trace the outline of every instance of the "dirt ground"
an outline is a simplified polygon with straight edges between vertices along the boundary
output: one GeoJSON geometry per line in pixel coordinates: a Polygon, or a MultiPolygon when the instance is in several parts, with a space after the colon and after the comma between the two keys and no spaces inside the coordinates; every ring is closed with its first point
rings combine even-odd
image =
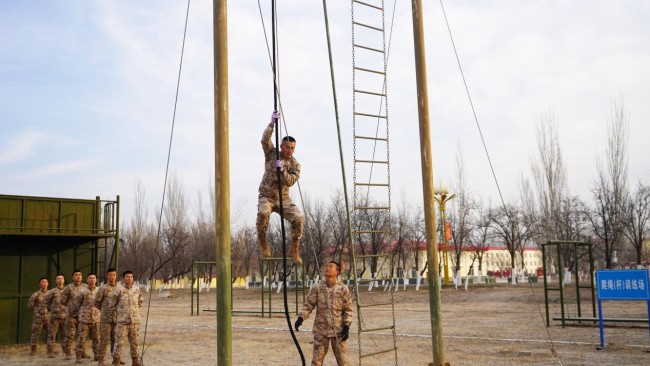
{"type": "MultiPolygon", "coordinates": [[[[597,324],[589,323],[567,325],[564,329],[557,320],[547,329],[542,317],[545,313],[543,287],[539,284],[514,286],[502,285],[470,287],[469,291],[444,287],[442,291],[442,312],[445,359],[453,365],[650,365],[650,337],[647,323],[605,323],[605,350],[598,350],[599,332],[597,324]]],[[[199,316],[190,316],[190,296],[188,290],[173,290],[171,298],[160,298],[156,293],[152,296],[146,336],[145,365],[216,365],[216,317],[214,312],[201,311],[199,316]]],[[[248,313],[234,313],[232,320],[232,365],[300,365],[301,361],[287,328],[287,322],[282,314],[275,314],[270,318],[248,313]]],[[[425,287],[418,292],[411,286],[395,293],[398,358],[398,365],[428,365],[432,360],[431,326],[428,293],[425,287]]],[[[47,359],[44,345],[39,347],[37,356],[28,356],[28,345],[0,346],[0,365],[72,365],[75,361],[64,361],[61,353],[54,359],[47,359]]],[[[605,317],[647,318],[647,303],[616,301],[602,303],[605,317]]],[[[261,306],[260,289],[234,289],[233,294],[234,310],[259,310],[261,306]]],[[[312,354],[312,317],[305,322],[297,336],[308,365],[312,354]]],[[[363,353],[370,352],[373,347],[390,347],[393,339],[388,332],[378,333],[369,338],[364,334],[363,353]]],[[[363,318],[368,327],[390,320],[390,310],[379,308],[364,309],[363,318]]],[[[359,365],[356,326],[357,318],[355,314],[348,350],[351,365],[359,365]]],[[[363,359],[363,365],[395,365],[393,353],[363,359]]],[[[363,302],[379,301],[388,295],[376,289],[371,292],[361,291],[363,302]]],[[[200,309],[215,309],[215,293],[201,294],[200,309]]],[[[282,294],[272,294],[273,311],[282,311],[282,294]]],[[[295,296],[290,292],[289,299],[292,322],[295,318],[295,296]]],[[[589,300],[582,301],[583,315],[591,316],[589,300]]],[[[552,301],[551,317],[559,315],[558,299],[552,301]]],[[[576,315],[575,299],[568,299],[573,305],[566,307],[570,315],[576,315]]],[[[324,365],[336,365],[331,350],[324,365]]],[[[147,313],[146,301],[141,313],[144,320],[147,313]]],[[[144,324],[141,325],[140,340],[144,335],[144,324]]],[[[552,293],[551,298],[559,298],[559,293],[552,293]]],[[[88,365],[97,363],[85,360],[88,365]]]]}

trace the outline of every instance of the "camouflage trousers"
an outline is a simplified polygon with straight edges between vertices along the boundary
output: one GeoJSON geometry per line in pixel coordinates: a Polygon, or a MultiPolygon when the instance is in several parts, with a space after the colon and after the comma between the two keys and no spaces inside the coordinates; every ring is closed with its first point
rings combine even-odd
{"type": "Polygon", "coordinates": [[[338,366],[348,366],[347,348],[346,341],[343,341],[336,337],[327,337],[326,335],[314,334],[314,339],[313,354],[311,366],[321,366],[328,351],[331,342],[333,352],[338,366]]]}
{"type": "Polygon", "coordinates": [[[115,334],[116,322],[100,322],[99,332],[100,334],[100,341],[97,355],[100,360],[104,358],[106,353],[106,349],[110,342],[110,349],[112,354],[114,349],[115,339],[115,334]]]}
{"type": "Polygon", "coordinates": [[[139,346],[138,342],[139,334],[139,323],[135,324],[131,324],[117,323],[115,330],[115,347],[113,351],[113,357],[121,359],[123,346],[127,337],[130,344],[130,354],[131,358],[139,357],[139,346]]]}
{"type": "Polygon", "coordinates": [[[51,318],[48,328],[47,345],[52,347],[56,341],[56,336],[58,332],[62,342],[62,348],[64,343],[65,338],[65,334],[64,332],[65,328],[66,318],[51,318]]]}
{"type": "Polygon", "coordinates": [[[81,323],[81,321],[78,325],[78,333],[76,347],[75,349],[77,353],[82,352],[80,353],[85,354],[85,341],[88,336],[89,332],[92,332],[92,338],[91,336],[92,344],[92,349],[95,356],[97,353],[99,342],[99,322],[87,323],[81,323]]]}
{"type": "Polygon", "coordinates": [[[33,320],[31,330],[32,332],[30,341],[30,345],[34,346],[38,344],[38,340],[41,332],[44,327],[47,334],[47,328],[48,330],[49,319],[47,318],[36,318],[34,319],[33,320]]]}
{"type": "Polygon", "coordinates": [[[77,332],[78,320],[77,318],[71,317],[70,316],[66,319],[65,326],[65,336],[63,340],[63,345],[65,353],[70,353],[72,350],[72,346],[75,341],[75,337],[77,332]]]}
{"type": "MultiPolygon", "coordinates": [[[[299,243],[303,232],[304,218],[297,205],[293,204],[288,197],[283,197],[283,216],[291,225],[291,243],[299,243]]],[[[273,212],[279,213],[280,209],[278,200],[273,199],[259,195],[258,210],[256,225],[258,234],[258,237],[265,236],[269,225],[270,214],[273,212]]]]}

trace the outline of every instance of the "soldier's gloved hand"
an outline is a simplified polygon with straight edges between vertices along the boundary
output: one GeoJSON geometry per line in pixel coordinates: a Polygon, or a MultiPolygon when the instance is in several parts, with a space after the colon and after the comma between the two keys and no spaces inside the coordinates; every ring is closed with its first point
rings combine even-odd
{"type": "Polygon", "coordinates": [[[276,168],[280,168],[279,169],[282,173],[283,169],[283,165],[285,163],[281,160],[276,160],[274,164],[275,169],[276,168]]]}
{"type": "Polygon", "coordinates": [[[296,331],[299,331],[299,327],[301,326],[303,322],[303,318],[302,317],[298,317],[296,321],[295,322],[294,327],[296,331]]]}
{"type": "Polygon", "coordinates": [[[344,325],[342,329],[341,337],[342,341],[346,341],[349,337],[349,326],[345,325],[344,325]]]}
{"type": "Polygon", "coordinates": [[[278,121],[280,117],[280,113],[277,111],[273,111],[272,113],[272,117],[271,122],[275,123],[276,122],[278,121]]]}

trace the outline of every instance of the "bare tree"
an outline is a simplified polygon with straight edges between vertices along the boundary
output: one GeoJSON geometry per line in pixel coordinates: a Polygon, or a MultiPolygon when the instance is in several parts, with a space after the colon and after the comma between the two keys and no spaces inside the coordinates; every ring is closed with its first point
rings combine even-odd
{"type": "MultiPolygon", "coordinates": [[[[357,233],[357,240],[359,251],[362,255],[376,255],[386,253],[390,244],[391,238],[389,234],[391,226],[391,214],[386,210],[360,210],[356,212],[357,217],[355,221],[357,233]]],[[[364,267],[363,272],[367,268],[366,264],[370,266],[371,273],[377,274],[380,266],[385,266],[385,263],[379,261],[379,257],[372,257],[363,262],[364,267]]],[[[370,207],[373,205],[368,198],[358,198],[357,201],[360,206],[365,207],[370,207]]]]}
{"type": "Polygon", "coordinates": [[[154,259],[151,271],[151,278],[157,277],[167,281],[189,272],[191,268],[190,235],[187,213],[188,204],[182,184],[173,173],[170,177],[167,190],[167,204],[162,212],[158,211],[160,215],[164,215],[164,221],[162,225],[160,239],[160,245],[154,255],[154,259]]]}
{"type": "MultiPolygon", "coordinates": [[[[412,211],[403,196],[402,203],[398,208],[398,214],[393,216],[393,233],[395,236],[394,242],[391,248],[395,262],[395,263],[392,267],[398,271],[400,270],[405,271],[412,247],[411,245],[412,237],[411,223],[412,221],[411,217],[412,211]]],[[[399,275],[399,273],[393,273],[393,275],[399,275]]]]}
{"type": "Polygon", "coordinates": [[[496,239],[497,237],[505,244],[510,255],[510,263],[513,273],[516,268],[516,252],[523,253],[524,247],[532,238],[535,234],[535,223],[532,217],[528,216],[522,209],[510,204],[490,211],[490,218],[496,239]]]}
{"type": "Polygon", "coordinates": [[[238,228],[236,233],[233,238],[232,243],[232,254],[233,280],[237,277],[249,276],[254,268],[255,260],[257,258],[258,248],[256,228],[252,226],[243,226],[238,228]]]}
{"type": "Polygon", "coordinates": [[[332,233],[330,229],[331,219],[331,213],[322,201],[317,199],[313,200],[305,194],[305,227],[303,240],[308,239],[309,245],[302,245],[310,252],[303,256],[303,264],[306,272],[313,276],[319,272],[320,266],[327,260],[326,256],[329,252],[333,256],[337,253],[333,245],[332,233]]]}
{"type": "Polygon", "coordinates": [[[119,256],[119,265],[124,270],[130,270],[134,273],[136,281],[142,281],[150,276],[150,270],[153,265],[153,260],[157,246],[155,229],[148,221],[148,209],[146,203],[146,193],[141,181],[137,180],[134,187],[134,203],[135,209],[134,214],[122,235],[119,256]]]}
{"type": "Polygon", "coordinates": [[[342,191],[338,190],[331,196],[327,210],[328,210],[328,230],[330,231],[336,259],[341,261],[341,265],[344,265],[344,254],[350,254],[350,235],[348,221],[348,215],[345,203],[345,198],[342,191]]]}
{"type": "Polygon", "coordinates": [[[472,258],[472,264],[476,261],[478,262],[478,269],[479,277],[481,277],[485,254],[491,249],[495,234],[491,224],[489,209],[484,210],[480,207],[478,207],[475,214],[472,215],[473,225],[473,230],[471,230],[468,239],[469,247],[472,258]]]}
{"type": "Polygon", "coordinates": [[[650,186],[644,184],[639,182],[635,193],[628,196],[624,203],[624,209],[622,210],[623,218],[623,234],[627,239],[635,251],[636,261],[637,265],[644,262],[648,259],[643,257],[643,244],[650,234],[650,186]]]}
{"type": "Polygon", "coordinates": [[[207,213],[204,208],[202,196],[200,192],[197,195],[197,203],[196,216],[194,222],[190,228],[191,235],[190,238],[191,247],[190,252],[191,258],[196,261],[216,261],[215,226],[214,216],[211,211],[207,213]]]}
{"type": "Polygon", "coordinates": [[[558,239],[566,239],[558,236],[561,224],[560,205],[566,195],[566,170],[563,161],[559,138],[558,126],[553,114],[549,112],[548,116],[540,119],[537,129],[537,155],[535,159],[531,159],[531,168],[537,194],[540,242],[558,239]]]}
{"type": "Polygon", "coordinates": [[[622,228],[622,209],[627,190],[627,155],[628,121],[622,104],[615,104],[612,113],[612,118],[608,126],[608,138],[606,150],[606,156],[607,166],[603,168],[602,163],[598,160],[598,175],[596,183],[592,191],[594,198],[595,207],[589,211],[587,217],[596,239],[596,246],[603,254],[606,268],[612,268],[615,252],[621,248],[622,228]]]}
{"type": "Polygon", "coordinates": [[[456,157],[456,180],[452,186],[452,190],[457,194],[457,199],[451,202],[453,208],[449,219],[452,223],[452,229],[451,234],[454,245],[454,252],[452,258],[452,263],[454,267],[454,275],[460,268],[461,258],[464,250],[466,249],[472,229],[472,222],[471,217],[472,213],[477,206],[467,186],[465,176],[464,163],[461,151],[459,147],[456,157]]]}
{"type": "Polygon", "coordinates": [[[426,270],[428,265],[428,261],[425,261],[424,267],[420,268],[421,243],[426,243],[426,230],[424,218],[424,214],[423,209],[419,207],[416,212],[412,219],[411,226],[411,239],[410,250],[414,252],[414,257],[415,267],[416,271],[420,272],[420,276],[423,276],[426,270]]]}

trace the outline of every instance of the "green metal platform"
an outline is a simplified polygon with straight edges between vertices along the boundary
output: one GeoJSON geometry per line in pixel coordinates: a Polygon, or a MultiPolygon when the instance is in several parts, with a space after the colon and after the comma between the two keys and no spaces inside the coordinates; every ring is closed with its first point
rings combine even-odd
{"type": "Polygon", "coordinates": [[[101,279],[107,267],[117,267],[119,235],[119,195],[115,201],[104,201],[97,197],[93,200],[0,195],[0,269],[3,273],[0,277],[0,318],[4,319],[0,332],[0,344],[15,344],[29,341],[32,316],[26,305],[29,298],[38,288],[39,278],[44,277],[49,279],[51,289],[55,284],[54,279],[58,273],[63,273],[69,283],[73,269],[80,269],[84,275],[94,271],[101,279]]]}

